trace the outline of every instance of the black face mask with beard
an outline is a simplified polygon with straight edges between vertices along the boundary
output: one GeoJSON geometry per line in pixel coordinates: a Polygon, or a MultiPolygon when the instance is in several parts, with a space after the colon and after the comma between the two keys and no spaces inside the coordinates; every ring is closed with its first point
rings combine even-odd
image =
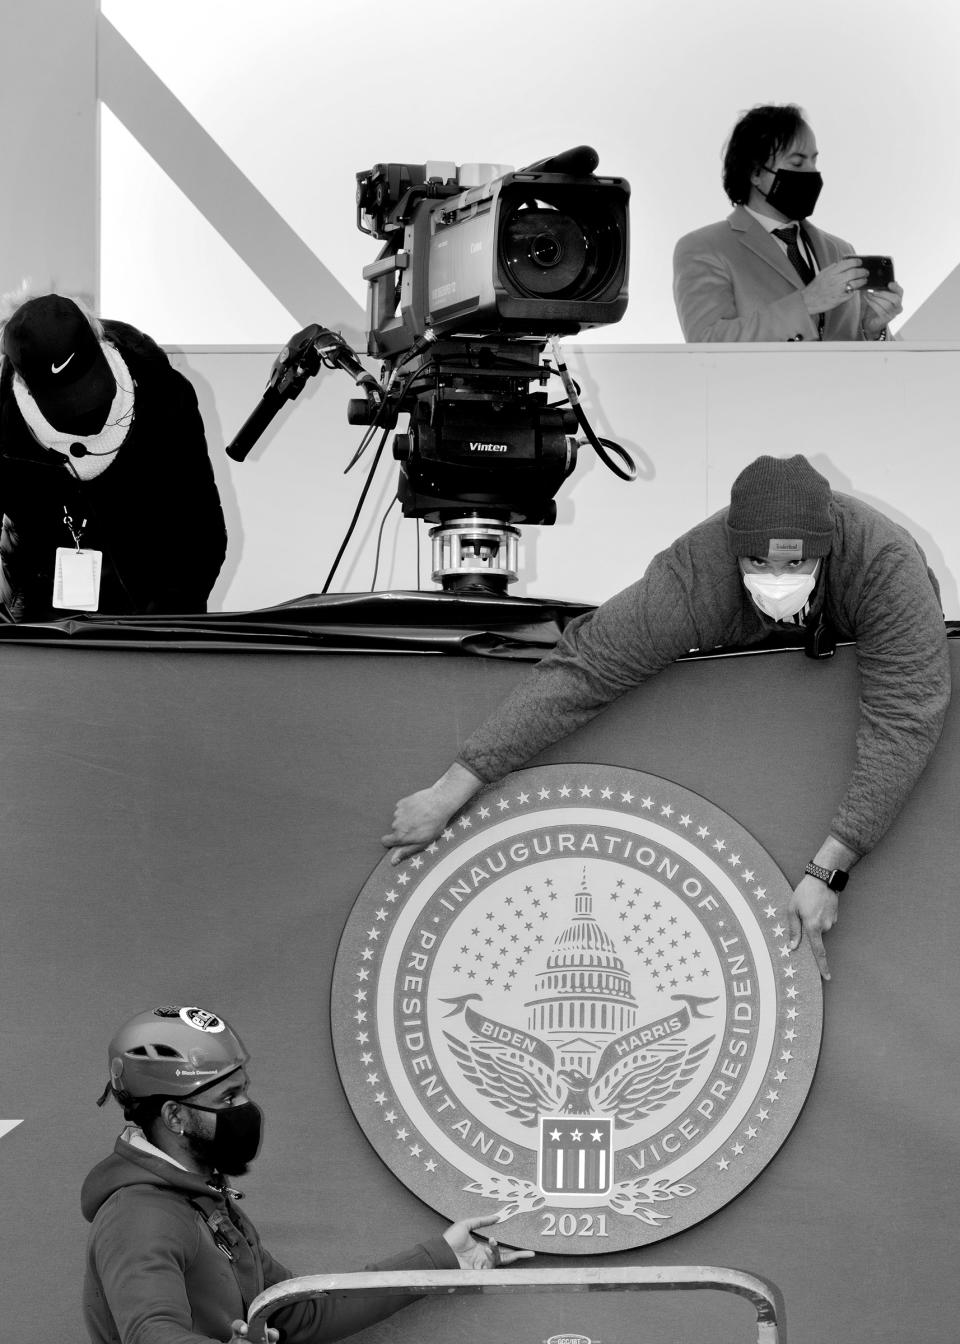
{"type": "Polygon", "coordinates": [[[255,1103],[249,1100],[240,1105],[221,1108],[203,1106],[187,1101],[179,1102],[184,1107],[214,1114],[216,1118],[213,1138],[192,1134],[187,1136],[195,1156],[203,1163],[223,1175],[237,1176],[245,1174],[259,1149],[262,1135],[263,1113],[255,1103]]]}

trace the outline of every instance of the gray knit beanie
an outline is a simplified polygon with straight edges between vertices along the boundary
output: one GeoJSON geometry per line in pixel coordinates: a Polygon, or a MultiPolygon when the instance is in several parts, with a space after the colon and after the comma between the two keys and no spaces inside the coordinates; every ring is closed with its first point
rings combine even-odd
{"type": "Polygon", "coordinates": [[[761,456],[742,471],[733,484],[727,522],[730,549],[737,557],[752,556],[773,559],[805,559],[824,556],[830,552],[834,533],[831,488],[829,482],[800,454],[787,459],[761,456]]]}

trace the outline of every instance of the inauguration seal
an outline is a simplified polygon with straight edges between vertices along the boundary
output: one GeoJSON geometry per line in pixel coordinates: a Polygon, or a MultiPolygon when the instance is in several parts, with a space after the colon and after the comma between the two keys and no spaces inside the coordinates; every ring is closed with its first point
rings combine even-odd
{"type": "Polygon", "coordinates": [[[822,1026],[821,978],[806,942],[790,951],[786,907],[791,888],[775,863],[740,825],[712,803],[666,780],[616,767],[577,764],[519,771],[477,797],[429,848],[394,868],[385,857],[358,895],[339,944],[332,986],[331,1021],[339,1073],[352,1109],[374,1150],[411,1191],[451,1220],[490,1208],[512,1245],[561,1254],[604,1253],[653,1242],[692,1226],[734,1198],[769,1162],[790,1133],[813,1079],[822,1026]]]}

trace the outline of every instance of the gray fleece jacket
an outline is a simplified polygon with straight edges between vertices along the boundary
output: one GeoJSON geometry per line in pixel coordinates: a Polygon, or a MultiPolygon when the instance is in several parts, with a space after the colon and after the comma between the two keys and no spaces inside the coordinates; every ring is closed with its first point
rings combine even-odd
{"type": "MultiPolygon", "coordinates": [[[[835,529],[831,553],[824,559],[811,603],[810,621],[823,616],[841,640],[855,640],[860,678],[860,710],[855,765],[830,832],[858,854],[865,854],[879,841],[899,811],[939,740],[950,693],[949,661],[938,585],[913,537],[881,513],[851,496],[833,493],[835,529]]],[[[689,651],[758,644],[783,628],[759,611],[744,588],[737,562],[729,549],[725,508],[700,524],[655,557],[643,577],[592,612],[570,623],[557,646],[466,741],[457,759],[484,781],[500,778],[591,719],[609,703],[689,651]]]]}

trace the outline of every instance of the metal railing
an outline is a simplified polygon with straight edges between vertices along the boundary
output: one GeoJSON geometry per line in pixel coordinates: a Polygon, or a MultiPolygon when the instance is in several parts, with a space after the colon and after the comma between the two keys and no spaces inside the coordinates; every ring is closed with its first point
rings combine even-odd
{"type": "Polygon", "coordinates": [[[489,1293],[659,1291],[709,1289],[729,1292],[749,1300],[756,1313],[756,1344],[786,1344],[783,1298],[777,1286],[752,1274],[737,1269],[709,1266],[665,1266],[646,1268],[605,1268],[575,1267],[560,1269],[543,1269],[386,1271],[304,1276],[284,1280],[261,1293],[251,1305],[248,1317],[248,1341],[259,1344],[265,1339],[264,1328],[269,1317],[283,1307],[325,1294],[379,1296],[408,1294],[414,1296],[489,1293]]]}

